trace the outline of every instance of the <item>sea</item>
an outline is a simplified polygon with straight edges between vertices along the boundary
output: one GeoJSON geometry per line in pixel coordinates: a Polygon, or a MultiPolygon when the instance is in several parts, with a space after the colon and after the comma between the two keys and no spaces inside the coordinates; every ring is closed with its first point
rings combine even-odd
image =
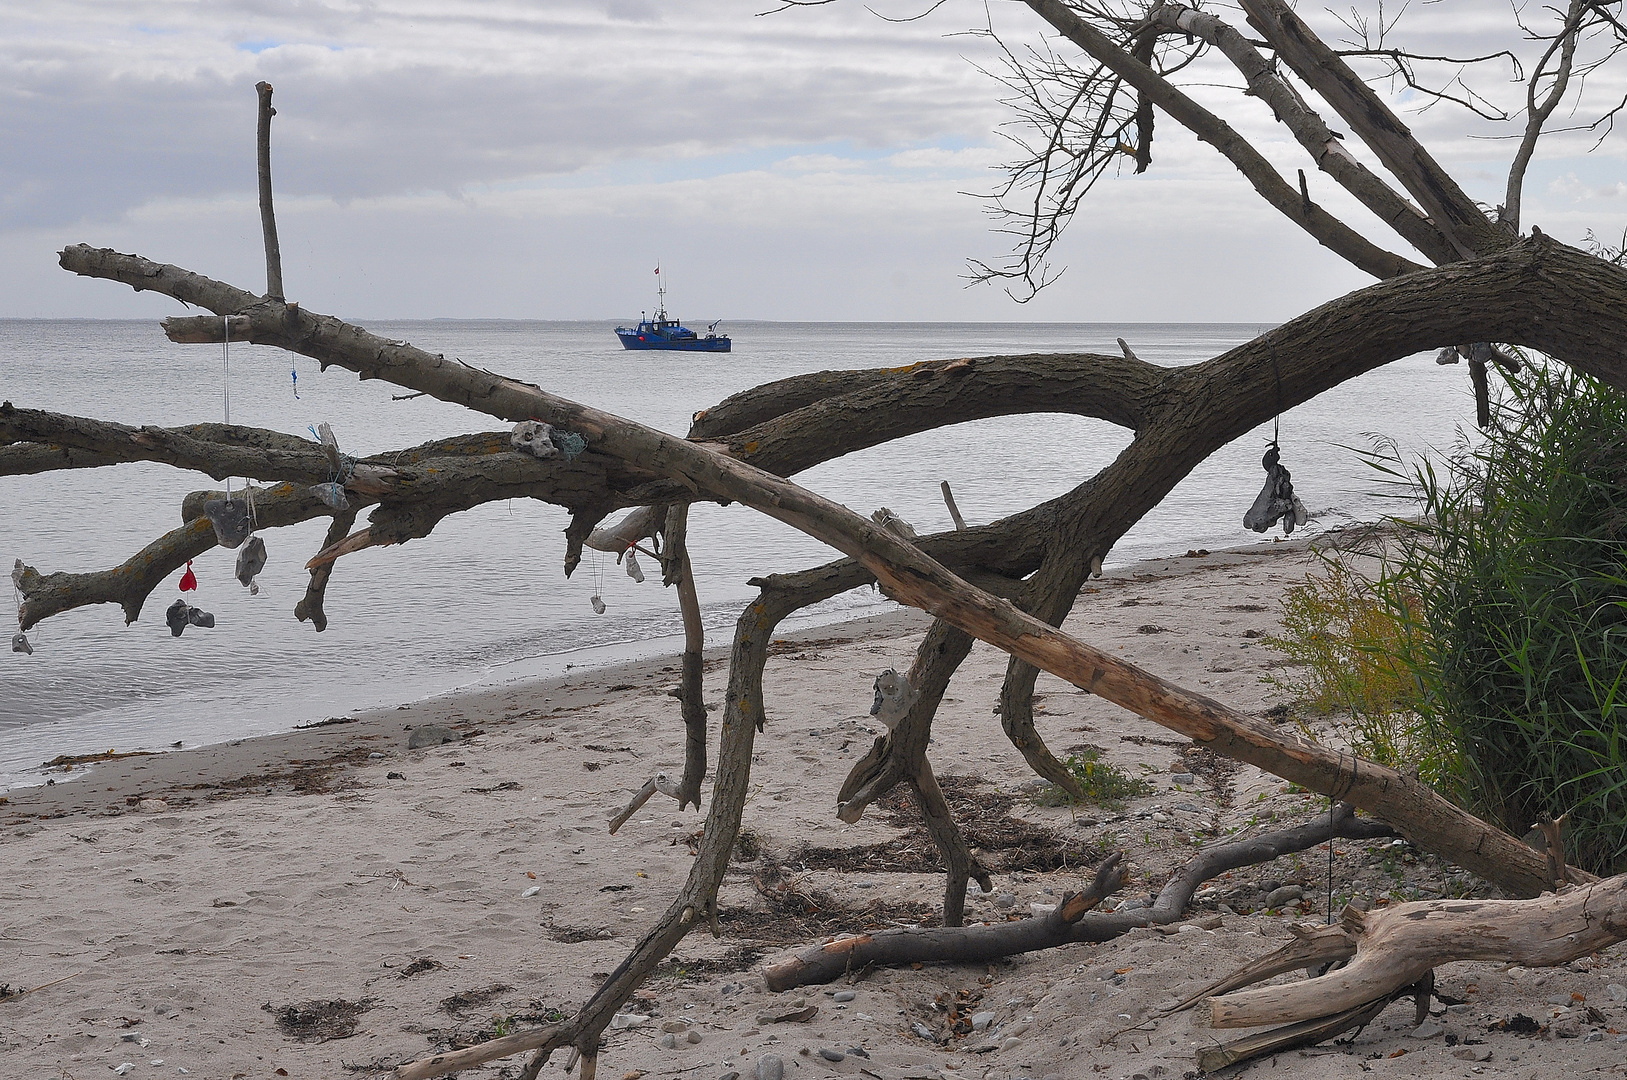
{"type": "MultiPolygon", "coordinates": [[[[646,560],[646,581],[637,585],[611,557],[588,553],[571,579],[563,575],[565,511],[531,499],[485,504],[442,521],[429,538],[343,557],[327,589],[328,630],[319,634],[292,616],[309,576],[302,566],[322,545],[326,518],[266,533],[268,561],[253,597],[232,575],[236,552],[213,549],[195,562],[196,605],[216,615],[216,626],[172,637],[163,620],[181,577],[152,593],[138,621],[127,626],[117,605],[93,605],[52,618],[29,632],[34,654],[0,653],[0,792],[45,782],[41,764],[55,756],[221,743],[465,688],[493,686],[682,648],[676,597],[646,560]]],[[[696,412],[753,385],[817,370],[895,366],[930,359],[1056,351],[1116,353],[1122,336],[1145,361],[1172,366],[1208,359],[1271,328],[1261,324],[732,322],[733,353],[675,355],[622,350],[608,321],[433,321],[368,323],[366,328],[681,435],[696,412]]],[[[274,348],[173,345],[153,321],[0,320],[0,398],[30,407],[134,424],[173,425],[223,419],[228,401],[231,421],[312,437],[315,424],[330,423],[344,452],[364,456],[464,432],[502,428],[491,417],[337,370],[274,348]]],[[[985,523],[1065,492],[1111,462],[1130,434],[1101,420],[1041,413],[958,424],[831,460],[800,475],[797,481],[866,515],[885,505],[925,533],[952,527],[938,485],[947,479],[968,522],[985,523]]],[[[1361,453],[1377,438],[1393,439],[1407,455],[1449,451],[1473,414],[1465,371],[1420,355],[1398,361],[1326,393],[1279,418],[1283,461],[1312,517],[1308,533],[1407,511],[1361,453]]],[[[8,570],[17,558],[44,573],[115,567],[180,521],[185,494],[219,483],[153,462],[21,477],[0,477],[0,559],[8,570]]],[[[1273,429],[1269,423],[1216,453],[1122,539],[1105,563],[1108,573],[1150,557],[1269,542],[1240,524],[1265,477],[1259,460],[1273,429]]],[[[755,575],[806,568],[838,557],[832,549],[745,507],[702,504],[692,510],[690,544],[709,644],[727,644],[755,575]]],[[[831,623],[896,608],[869,588],[830,599],[787,625],[831,623]]]]}

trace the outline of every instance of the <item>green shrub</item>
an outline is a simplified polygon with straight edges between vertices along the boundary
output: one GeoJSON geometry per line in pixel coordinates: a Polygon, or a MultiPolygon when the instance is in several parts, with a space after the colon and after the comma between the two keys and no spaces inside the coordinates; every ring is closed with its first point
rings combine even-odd
{"type": "Polygon", "coordinates": [[[1571,862],[1603,874],[1627,867],[1627,750],[1621,733],[1627,664],[1627,396],[1559,364],[1528,364],[1520,374],[1507,377],[1486,436],[1477,446],[1461,446],[1442,474],[1426,462],[1404,470],[1392,450],[1374,460],[1423,502],[1423,519],[1402,524],[1373,588],[1400,627],[1392,649],[1423,691],[1413,704],[1434,737],[1457,747],[1442,782],[1448,794],[1519,835],[1538,819],[1571,814],[1568,847],[1571,862]]]}
{"type": "Polygon", "coordinates": [[[1353,750],[1368,760],[1413,773],[1433,785],[1451,770],[1452,747],[1440,745],[1433,730],[1415,711],[1420,694],[1415,674],[1404,660],[1404,641],[1415,618],[1417,601],[1400,590],[1379,591],[1365,575],[1335,558],[1327,558],[1325,571],[1288,590],[1283,601],[1283,634],[1268,636],[1264,642],[1284,654],[1293,666],[1288,675],[1271,680],[1314,710],[1332,718],[1353,750]]]}

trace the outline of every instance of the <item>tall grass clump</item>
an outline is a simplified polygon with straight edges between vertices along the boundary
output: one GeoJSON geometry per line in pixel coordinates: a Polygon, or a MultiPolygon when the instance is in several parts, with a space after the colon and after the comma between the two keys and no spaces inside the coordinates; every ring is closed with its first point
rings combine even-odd
{"type": "Polygon", "coordinates": [[[1530,363],[1507,377],[1483,441],[1460,449],[1441,471],[1426,461],[1405,470],[1393,452],[1374,461],[1421,501],[1423,518],[1402,524],[1372,586],[1394,619],[1397,633],[1386,651],[1409,670],[1419,691],[1412,705],[1420,722],[1440,741],[1455,748],[1439,781],[1451,796],[1519,835],[1536,821],[1569,813],[1568,856],[1573,863],[1603,874],[1627,869],[1627,747],[1621,730],[1627,709],[1627,395],[1559,364],[1530,363]]]}
{"type": "Polygon", "coordinates": [[[1283,602],[1283,633],[1267,638],[1267,644],[1286,655],[1291,673],[1273,681],[1315,712],[1337,718],[1335,722],[1355,752],[1372,761],[1418,775],[1425,782],[1438,785],[1451,771],[1452,746],[1441,744],[1434,729],[1416,712],[1419,694],[1417,678],[1407,659],[1409,631],[1417,623],[1416,600],[1400,589],[1381,588],[1371,577],[1338,558],[1325,556],[1325,569],[1286,591],[1283,602]]]}

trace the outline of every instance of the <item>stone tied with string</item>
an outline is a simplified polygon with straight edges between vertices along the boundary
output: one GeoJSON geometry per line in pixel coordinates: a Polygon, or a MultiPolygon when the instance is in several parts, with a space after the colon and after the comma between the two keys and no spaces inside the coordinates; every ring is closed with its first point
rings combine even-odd
{"type": "Polygon", "coordinates": [[[263,538],[253,535],[241,549],[236,562],[235,575],[243,586],[250,589],[251,595],[258,595],[258,587],[254,580],[263,569],[266,562],[266,550],[263,538]]]}
{"type": "Polygon", "coordinates": [[[26,636],[23,632],[19,631],[12,636],[11,648],[14,653],[19,653],[32,655],[33,649],[26,636]]]}
{"type": "Polygon", "coordinates": [[[919,697],[919,692],[912,687],[907,677],[890,668],[879,674],[874,683],[874,697],[870,715],[877,718],[890,733],[906,715],[919,697]]]}
{"type": "Polygon", "coordinates": [[[337,512],[341,512],[349,508],[349,504],[342,485],[336,482],[328,482],[320,484],[313,485],[310,490],[320,500],[331,509],[337,512]]]}
{"type": "Polygon", "coordinates": [[[1306,509],[1294,493],[1288,469],[1280,464],[1280,449],[1274,440],[1261,460],[1267,476],[1264,486],[1244,518],[1243,526],[1261,534],[1280,521],[1285,535],[1290,535],[1296,526],[1305,524],[1308,518],[1306,509]]]}
{"type": "Polygon", "coordinates": [[[178,599],[166,610],[166,622],[173,637],[180,637],[188,625],[210,628],[215,627],[215,619],[213,615],[190,605],[183,599],[178,599]]]}
{"type": "Polygon", "coordinates": [[[205,501],[203,511],[213,525],[218,545],[228,549],[237,549],[252,533],[249,509],[246,499],[234,499],[229,497],[225,499],[213,499],[205,501]]]}

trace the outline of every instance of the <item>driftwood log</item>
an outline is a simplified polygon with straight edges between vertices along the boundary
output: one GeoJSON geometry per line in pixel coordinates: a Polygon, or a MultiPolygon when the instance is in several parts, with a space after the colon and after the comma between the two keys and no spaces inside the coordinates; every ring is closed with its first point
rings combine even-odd
{"type": "Polygon", "coordinates": [[[831,980],[871,965],[889,966],[921,962],[970,963],[1072,943],[1106,941],[1139,927],[1168,925],[1180,920],[1199,885],[1237,867],[1258,864],[1338,838],[1370,839],[1395,835],[1384,823],[1357,818],[1351,805],[1342,803],[1304,825],[1252,838],[1210,846],[1170,875],[1152,906],[1103,914],[1085,915],[1120,886],[1122,852],[1103,861],[1090,888],[1066,897],[1050,913],[1032,918],[962,928],[900,929],[834,939],[764,967],[765,985],[774,992],[831,980]]]}
{"type": "Polygon", "coordinates": [[[1627,874],[1532,899],[1520,900],[1436,900],[1405,903],[1371,913],[1348,906],[1335,925],[1295,928],[1295,941],[1188,997],[1170,1011],[1195,1007],[1195,1024],[1220,1029],[1285,1024],[1289,1026],[1202,1051],[1198,1065],[1209,1071],[1265,1053],[1322,1040],[1368,1023],[1387,1003],[1404,994],[1428,991],[1435,967],[1457,961],[1480,960],[1539,967],[1559,966],[1627,939],[1627,874]],[[1295,969],[1346,962],[1319,977],[1249,990],[1238,989],[1295,969]]]}

